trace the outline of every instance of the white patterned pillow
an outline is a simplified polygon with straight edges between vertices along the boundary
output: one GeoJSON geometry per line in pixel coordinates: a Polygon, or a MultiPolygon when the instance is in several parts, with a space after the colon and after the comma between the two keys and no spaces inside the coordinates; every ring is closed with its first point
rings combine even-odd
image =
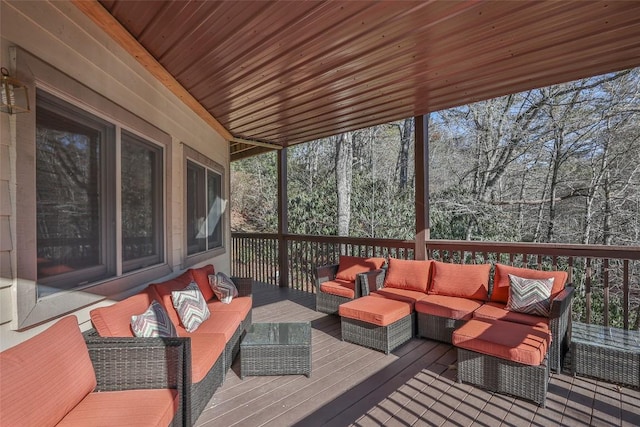
{"type": "Polygon", "coordinates": [[[210,313],[205,300],[196,282],[192,282],[182,290],[178,291],[172,291],[172,301],[183,325],[188,332],[193,332],[199,327],[202,322],[210,317],[210,313]]]}
{"type": "Polygon", "coordinates": [[[135,336],[138,337],[178,337],[177,332],[166,311],[163,306],[154,300],[145,312],[139,315],[133,315],[131,318],[131,326],[135,336]]]}
{"type": "Polygon", "coordinates": [[[238,296],[238,292],[236,287],[232,280],[228,276],[223,273],[219,272],[214,275],[209,275],[209,282],[212,289],[217,298],[223,303],[227,304],[231,303],[232,299],[238,296]]]}
{"type": "Polygon", "coordinates": [[[523,278],[509,274],[510,283],[509,296],[506,309],[511,311],[541,316],[548,317],[550,313],[550,299],[554,278],[544,279],[529,279],[523,278]]]}

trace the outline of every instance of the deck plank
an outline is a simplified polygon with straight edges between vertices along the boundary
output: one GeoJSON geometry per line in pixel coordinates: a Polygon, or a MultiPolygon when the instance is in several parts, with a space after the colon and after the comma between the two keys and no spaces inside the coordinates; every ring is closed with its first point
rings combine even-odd
{"type": "Polygon", "coordinates": [[[239,378],[240,364],[237,357],[222,386],[217,391],[197,421],[195,426],[348,426],[496,426],[526,426],[571,425],[640,426],[640,390],[622,387],[590,379],[563,374],[553,374],[550,380],[546,408],[541,408],[531,402],[490,392],[456,381],[456,351],[452,346],[424,339],[413,339],[388,355],[342,341],[339,317],[315,312],[315,295],[300,291],[259,284],[254,285],[253,322],[309,321],[312,325],[312,373],[310,378],[296,375],[239,378]]]}

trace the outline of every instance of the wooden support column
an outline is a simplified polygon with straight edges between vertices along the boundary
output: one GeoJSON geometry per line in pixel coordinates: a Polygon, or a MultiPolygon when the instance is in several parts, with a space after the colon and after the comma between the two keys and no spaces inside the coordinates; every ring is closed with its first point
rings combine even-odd
{"type": "Polygon", "coordinates": [[[427,259],[426,242],[430,237],[429,208],[429,162],[428,139],[428,132],[429,114],[421,116],[416,116],[414,121],[415,133],[415,195],[416,231],[415,242],[415,260],[423,260],[427,259]]]}
{"type": "Polygon", "coordinates": [[[288,203],[287,184],[288,180],[287,173],[287,148],[284,148],[277,152],[278,190],[278,242],[279,254],[278,259],[279,267],[279,287],[288,287],[288,267],[289,261],[288,257],[287,242],[285,237],[288,233],[288,203]]]}

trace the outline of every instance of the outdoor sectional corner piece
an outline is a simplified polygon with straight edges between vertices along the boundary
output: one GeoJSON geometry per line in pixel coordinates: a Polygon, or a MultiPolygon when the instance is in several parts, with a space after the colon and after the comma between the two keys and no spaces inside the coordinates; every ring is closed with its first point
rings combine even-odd
{"type": "Polygon", "coordinates": [[[96,425],[183,426],[185,420],[183,413],[189,392],[189,379],[186,362],[188,342],[185,338],[149,339],[132,346],[131,339],[108,339],[85,342],[75,316],[67,316],[36,336],[0,353],[0,375],[2,379],[0,390],[1,422],[3,426],[79,426],[96,425]]]}
{"type": "Polygon", "coordinates": [[[184,425],[193,425],[216,390],[223,382],[226,374],[239,350],[240,339],[252,322],[252,280],[247,278],[231,278],[238,289],[238,297],[233,298],[230,304],[224,304],[216,298],[209,285],[208,276],[215,273],[212,264],[200,268],[188,270],[176,278],[160,283],[150,285],[139,293],[112,305],[92,310],[90,314],[94,329],[84,334],[87,342],[108,342],[116,337],[135,345],[149,341],[163,341],[167,338],[147,338],[135,337],[131,328],[131,316],[143,313],[154,299],[163,305],[176,329],[181,340],[186,341],[187,353],[185,359],[189,379],[189,393],[185,400],[184,425]],[[206,301],[211,316],[192,332],[187,332],[181,322],[171,300],[171,291],[183,289],[193,281],[196,282],[206,301]]]}

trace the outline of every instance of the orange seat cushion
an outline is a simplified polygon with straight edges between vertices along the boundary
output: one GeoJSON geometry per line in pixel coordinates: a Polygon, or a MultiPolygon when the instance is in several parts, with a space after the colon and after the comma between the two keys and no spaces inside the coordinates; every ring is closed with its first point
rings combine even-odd
{"type": "Polygon", "coordinates": [[[84,339],[81,333],[76,316],[68,316],[60,320],[43,332],[19,344],[0,353],[0,426],[54,426],[96,387],[96,378],[84,339]]]}
{"type": "Polygon", "coordinates": [[[196,282],[201,292],[204,297],[205,301],[208,301],[215,297],[214,293],[210,285],[208,276],[215,274],[215,271],[213,265],[209,264],[202,267],[191,270],[191,274],[193,278],[196,282]]]}
{"type": "Polygon", "coordinates": [[[374,292],[375,293],[390,299],[406,302],[411,304],[412,310],[415,303],[419,300],[425,297],[427,294],[423,292],[419,291],[412,290],[399,288],[388,287],[384,287],[374,292]]]}
{"type": "Polygon", "coordinates": [[[226,343],[225,338],[223,334],[195,334],[190,336],[191,340],[191,371],[192,382],[195,383],[202,381],[218,359],[219,357],[223,357],[226,343]]]}
{"type": "Polygon", "coordinates": [[[335,279],[335,280],[323,282],[320,286],[320,290],[325,293],[346,298],[354,299],[355,295],[355,281],[350,281],[335,279]]]}
{"type": "Polygon", "coordinates": [[[509,274],[528,279],[545,279],[554,278],[553,286],[551,292],[551,298],[552,300],[564,289],[568,276],[567,272],[561,271],[545,271],[514,267],[497,263],[495,269],[491,299],[492,302],[501,302],[508,303],[510,283],[509,274]]]}
{"type": "Polygon", "coordinates": [[[141,292],[126,299],[109,306],[97,308],[90,311],[90,316],[94,327],[99,335],[103,337],[135,337],[131,327],[131,316],[135,315],[139,315],[145,312],[154,299],[161,303],[161,299],[150,285],[141,292]]]}
{"type": "Polygon", "coordinates": [[[176,327],[179,337],[191,337],[200,334],[223,334],[227,342],[230,341],[243,319],[244,319],[239,312],[231,311],[218,311],[210,313],[210,317],[206,320],[194,331],[190,333],[186,331],[183,326],[176,327]]]}
{"type": "Polygon", "coordinates": [[[485,301],[488,299],[488,287],[491,264],[464,264],[446,263],[434,261],[431,285],[428,293],[432,294],[461,297],[485,301]]]}
{"type": "Polygon", "coordinates": [[[507,310],[505,303],[495,303],[491,302],[483,305],[473,313],[473,318],[488,320],[503,320],[527,325],[545,328],[549,329],[549,318],[522,313],[507,310]]]}
{"type": "Polygon", "coordinates": [[[551,338],[548,330],[526,325],[498,320],[492,321],[473,319],[454,331],[452,338],[452,344],[465,349],[519,363],[534,366],[540,365],[546,357],[551,338]]]}
{"type": "Polygon", "coordinates": [[[345,317],[381,326],[387,326],[411,314],[411,305],[407,303],[390,299],[371,296],[366,296],[343,304],[339,305],[339,316],[345,317]]]}
{"type": "Polygon", "coordinates": [[[338,269],[336,275],[337,279],[348,281],[355,281],[357,274],[364,273],[373,270],[379,269],[384,265],[385,259],[376,257],[368,258],[345,256],[340,256],[338,269]]]}
{"type": "Polygon", "coordinates": [[[471,319],[474,311],[481,307],[482,302],[464,298],[439,295],[428,295],[416,302],[414,311],[430,315],[457,320],[467,320],[471,319]]]}
{"type": "Polygon", "coordinates": [[[230,311],[239,313],[242,319],[246,318],[247,315],[252,308],[253,301],[251,296],[246,296],[242,297],[236,297],[232,299],[231,303],[225,304],[218,300],[217,298],[212,300],[207,303],[210,313],[217,312],[226,312],[230,311]]]}
{"type": "Polygon", "coordinates": [[[417,291],[426,293],[428,288],[430,274],[433,261],[427,260],[406,260],[390,258],[388,267],[384,282],[384,287],[405,289],[417,291]]]}
{"type": "Polygon", "coordinates": [[[79,427],[98,426],[168,426],[174,418],[179,405],[179,395],[175,389],[149,389],[143,390],[109,391],[90,394],[61,421],[57,426],[68,427],[75,426],[79,427]]]}

